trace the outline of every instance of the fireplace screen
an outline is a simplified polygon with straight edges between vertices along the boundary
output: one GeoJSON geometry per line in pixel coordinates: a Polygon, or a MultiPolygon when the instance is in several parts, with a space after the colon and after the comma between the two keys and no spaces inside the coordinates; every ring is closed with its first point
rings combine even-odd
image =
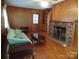
{"type": "Polygon", "coordinates": [[[63,27],[54,26],[54,34],[53,32],[54,39],[55,37],[57,41],[58,40],[64,42],[65,42],[66,36],[66,29],[67,28],[63,27]]]}

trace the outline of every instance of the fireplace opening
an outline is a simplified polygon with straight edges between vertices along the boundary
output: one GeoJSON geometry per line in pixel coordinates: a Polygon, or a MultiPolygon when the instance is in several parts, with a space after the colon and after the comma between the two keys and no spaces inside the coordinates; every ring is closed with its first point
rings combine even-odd
{"type": "Polygon", "coordinates": [[[54,26],[54,31],[53,35],[56,40],[63,42],[65,42],[66,38],[66,28],[64,27],[54,26]]]}

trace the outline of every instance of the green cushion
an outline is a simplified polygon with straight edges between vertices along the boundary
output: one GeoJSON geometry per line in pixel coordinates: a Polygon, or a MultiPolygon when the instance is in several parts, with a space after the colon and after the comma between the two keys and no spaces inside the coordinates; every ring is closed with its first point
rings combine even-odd
{"type": "Polygon", "coordinates": [[[14,30],[12,29],[8,29],[8,33],[7,38],[10,37],[15,37],[16,35],[14,30]]]}
{"type": "Polygon", "coordinates": [[[15,31],[16,35],[18,35],[22,33],[22,31],[17,29],[15,31]]]}
{"type": "Polygon", "coordinates": [[[19,43],[23,43],[27,42],[25,38],[10,38],[10,36],[8,40],[10,46],[11,45],[19,43]]]}
{"type": "Polygon", "coordinates": [[[20,33],[22,34],[16,35],[16,38],[20,38],[21,39],[22,38],[26,40],[26,42],[31,42],[31,41],[24,33],[20,33]]]}

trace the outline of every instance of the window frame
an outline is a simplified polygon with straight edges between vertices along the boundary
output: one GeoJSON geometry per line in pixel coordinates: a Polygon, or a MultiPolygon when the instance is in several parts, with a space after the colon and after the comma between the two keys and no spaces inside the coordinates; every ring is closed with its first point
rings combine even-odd
{"type": "Polygon", "coordinates": [[[34,24],[36,23],[33,23],[33,14],[38,14],[38,23],[37,24],[39,24],[40,18],[40,14],[38,13],[33,13],[32,16],[32,24],[34,24]]]}

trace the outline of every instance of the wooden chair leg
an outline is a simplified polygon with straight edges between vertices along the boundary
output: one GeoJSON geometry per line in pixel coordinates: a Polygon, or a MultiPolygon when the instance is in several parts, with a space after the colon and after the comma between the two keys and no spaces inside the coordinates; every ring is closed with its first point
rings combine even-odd
{"type": "Polygon", "coordinates": [[[34,55],[33,54],[32,59],[34,59],[34,55]]]}
{"type": "Polygon", "coordinates": [[[35,52],[33,52],[32,59],[36,58],[35,57],[35,52]]]}

